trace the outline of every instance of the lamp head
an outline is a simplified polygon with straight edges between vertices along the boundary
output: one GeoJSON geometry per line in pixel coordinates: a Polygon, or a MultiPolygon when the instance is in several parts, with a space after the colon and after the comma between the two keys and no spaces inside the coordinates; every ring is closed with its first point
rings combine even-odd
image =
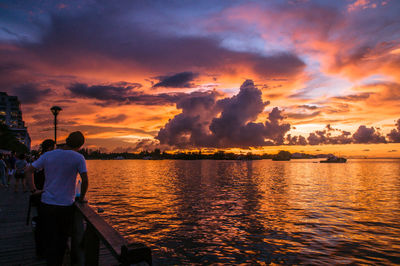
{"type": "Polygon", "coordinates": [[[57,106],[52,106],[54,107],[50,107],[52,108],[50,109],[53,115],[56,116],[57,116],[62,109],[61,107],[57,106]]]}

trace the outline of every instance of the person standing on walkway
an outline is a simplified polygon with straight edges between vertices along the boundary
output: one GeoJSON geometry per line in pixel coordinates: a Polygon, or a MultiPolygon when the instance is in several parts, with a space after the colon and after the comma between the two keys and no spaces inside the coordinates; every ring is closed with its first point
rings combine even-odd
{"type": "Polygon", "coordinates": [[[8,171],[8,185],[10,185],[10,183],[11,179],[15,176],[15,172],[16,162],[15,153],[13,150],[9,156],[6,163],[7,163],[9,168],[8,171]]]}
{"type": "Polygon", "coordinates": [[[26,186],[25,169],[27,165],[27,161],[25,159],[25,154],[19,154],[18,157],[18,159],[15,164],[16,169],[15,176],[16,181],[15,186],[15,192],[18,192],[18,183],[21,183],[22,188],[25,193],[27,190],[26,186]]]}
{"type": "Polygon", "coordinates": [[[0,153],[0,177],[1,185],[7,188],[8,187],[7,178],[7,167],[5,161],[3,159],[3,154],[0,153]]]}
{"type": "Polygon", "coordinates": [[[84,137],[81,132],[77,131],[71,133],[66,140],[66,147],[63,149],[57,149],[45,153],[28,168],[33,194],[36,189],[33,180],[33,171],[43,169],[45,170],[45,180],[39,213],[40,218],[43,223],[44,232],[45,254],[46,260],[48,265],[62,265],[65,251],[70,230],[72,226],[73,218],[73,204],[75,200],[75,190],[77,174],[79,173],[82,179],[81,190],[79,201],[83,203],[88,187],[88,178],[85,158],[81,154],[77,152],[84,143],[84,137]]]}

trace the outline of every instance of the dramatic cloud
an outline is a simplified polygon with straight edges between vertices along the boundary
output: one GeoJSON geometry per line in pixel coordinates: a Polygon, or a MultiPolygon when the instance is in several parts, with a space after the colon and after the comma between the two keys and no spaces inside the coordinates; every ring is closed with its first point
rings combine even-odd
{"type": "Polygon", "coordinates": [[[306,145],[308,144],[306,138],[302,136],[291,136],[291,134],[288,134],[286,137],[286,141],[288,145],[306,145]]]}
{"type": "Polygon", "coordinates": [[[380,134],[380,132],[376,131],[374,127],[369,128],[363,125],[361,125],[353,135],[353,139],[354,143],[386,143],[386,141],[385,137],[380,134]]]}
{"type": "Polygon", "coordinates": [[[52,91],[48,88],[46,89],[42,89],[38,88],[38,86],[34,84],[23,84],[23,85],[16,87],[12,88],[10,92],[10,95],[14,95],[19,97],[17,98],[24,104],[36,104],[44,100],[47,96],[51,95],[52,91]]]}
{"type": "Polygon", "coordinates": [[[307,139],[309,145],[335,144],[349,144],[353,142],[353,140],[350,132],[338,129],[333,128],[329,123],[324,130],[318,130],[314,132],[310,133],[307,139]],[[335,134],[335,132],[340,134],[335,134]]]}
{"type": "Polygon", "coordinates": [[[165,125],[159,132],[157,138],[161,144],[167,144],[172,146],[181,147],[199,146],[202,147],[250,147],[283,144],[285,134],[290,128],[290,124],[282,124],[283,117],[279,108],[274,108],[269,115],[266,123],[254,122],[270,102],[262,102],[262,94],[260,90],[255,87],[253,81],[247,80],[242,85],[238,94],[230,98],[226,98],[216,101],[216,94],[202,95],[200,96],[194,95],[177,104],[177,108],[182,109],[182,113],[176,116],[165,125]]]}
{"type": "Polygon", "coordinates": [[[182,109],[182,113],[177,115],[164,126],[158,133],[156,138],[163,144],[167,144],[171,146],[183,147],[192,146],[214,146],[210,144],[213,140],[210,134],[209,125],[211,121],[219,112],[219,108],[216,104],[216,99],[218,95],[216,92],[202,93],[196,92],[187,96],[177,103],[177,108],[182,109]]]}
{"type": "Polygon", "coordinates": [[[124,86],[102,85],[97,85],[89,86],[86,84],[76,83],[66,88],[71,92],[74,97],[86,98],[99,100],[101,101],[100,105],[112,105],[117,104],[121,105],[126,104],[153,105],[165,105],[172,104],[178,101],[185,93],[177,93],[169,94],[165,93],[159,94],[147,94],[141,91],[137,91],[134,89],[140,88],[140,84],[133,86],[124,86]]]}
{"type": "MultiPolygon", "coordinates": [[[[143,5],[134,1],[130,3],[121,1],[117,4],[99,3],[86,3],[86,7],[80,6],[77,11],[60,10],[48,12],[46,23],[42,22],[42,17],[37,14],[30,16],[31,23],[41,25],[39,32],[35,37],[37,41],[31,42],[21,39],[11,44],[11,49],[0,49],[0,55],[6,54],[0,60],[0,64],[9,62],[47,72],[60,71],[82,75],[99,72],[117,75],[130,69],[134,72],[146,73],[150,76],[159,76],[166,72],[179,73],[173,76],[163,77],[157,85],[167,87],[189,87],[190,83],[197,75],[192,72],[183,72],[190,68],[195,72],[234,75],[248,73],[252,76],[266,78],[276,77],[291,78],[303,73],[306,64],[292,49],[281,49],[276,52],[264,53],[258,50],[236,49],[224,45],[224,39],[211,33],[201,34],[188,34],[190,30],[186,27],[171,31],[171,27],[182,23],[181,18],[177,16],[172,16],[167,20],[157,15],[157,9],[150,4],[143,5]],[[157,16],[157,20],[151,17],[157,16]]],[[[160,12],[168,12],[160,4],[160,12]]],[[[184,4],[185,8],[191,9],[190,5],[184,4]]]]}
{"type": "Polygon", "coordinates": [[[391,131],[387,136],[391,142],[400,143],[400,119],[398,120],[397,120],[396,124],[396,128],[391,130],[391,131]]]}
{"type": "Polygon", "coordinates": [[[50,104],[63,106],[62,120],[75,122],[77,126],[95,126],[89,133],[101,132],[93,145],[101,146],[108,137],[107,148],[124,147],[127,141],[119,138],[121,130],[111,124],[123,123],[124,127],[147,131],[141,137],[157,136],[162,143],[179,147],[246,147],[283,144],[303,145],[312,144],[381,143],[386,137],[388,142],[399,142],[400,128],[376,130],[378,126],[397,119],[400,111],[400,67],[399,2],[394,0],[298,1],[273,0],[269,1],[126,1],[34,1],[6,1],[0,8],[0,90],[20,97],[24,118],[34,143],[41,140],[43,127],[50,122],[48,116],[35,120],[34,115],[48,113],[50,104]],[[345,127],[347,131],[326,128],[319,131],[327,123],[345,127]],[[254,80],[259,89],[245,83],[238,92],[239,84],[246,79],[254,80]],[[290,131],[284,116],[290,121],[295,121],[297,129],[290,131]],[[111,127],[109,132],[97,127],[96,123],[104,123],[111,127]],[[275,107],[266,112],[267,100],[271,100],[275,107]],[[199,88],[198,92],[192,94],[193,88],[199,88]]]}
{"type": "Polygon", "coordinates": [[[181,72],[183,73],[178,73],[174,75],[169,76],[165,76],[159,77],[160,82],[157,83],[153,86],[154,88],[159,87],[183,88],[187,88],[194,87],[194,84],[190,83],[199,75],[192,72],[181,72]]]}

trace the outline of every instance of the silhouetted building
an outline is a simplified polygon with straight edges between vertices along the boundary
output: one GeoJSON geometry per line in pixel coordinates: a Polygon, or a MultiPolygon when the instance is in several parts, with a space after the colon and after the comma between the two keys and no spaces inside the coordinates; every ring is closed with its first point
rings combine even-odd
{"type": "Polygon", "coordinates": [[[22,113],[20,107],[20,103],[17,96],[9,96],[4,92],[0,92],[0,124],[6,124],[9,128],[9,129],[13,131],[17,139],[22,143],[30,150],[31,140],[24,122],[22,118],[22,113]]]}

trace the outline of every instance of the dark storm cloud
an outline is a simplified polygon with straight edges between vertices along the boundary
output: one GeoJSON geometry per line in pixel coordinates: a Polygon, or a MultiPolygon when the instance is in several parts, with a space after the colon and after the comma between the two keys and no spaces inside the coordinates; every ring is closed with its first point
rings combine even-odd
{"type": "Polygon", "coordinates": [[[270,113],[268,119],[265,123],[258,122],[254,122],[264,109],[270,102],[262,102],[262,94],[260,90],[254,86],[253,81],[247,80],[242,85],[238,94],[232,97],[223,99],[216,101],[216,94],[202,95],[189,97],[178,103],[177,108],[182,109],[182,113],[176,116],[165,125],[159,132],[157,138],[161,144],[166,144],[177,147],[189,147],[193,146],[208,147],[250,147],[282,144],[286,133],[290,129],[290,125],[282,123],[283,117],[279,108],[274,108],[270,113]]]}
{"type": "Polygon", "coordinates": [[[280,53],[271,56],[265,57],[255,55],[255,54],[248,58],[254,57],[250,60],[254,62],[253,69],[262,77],[274,76],[295,75],[301,71],[305,67],[305,63],[296,55],[291,53],[280,53]]]}
{"type": "Polygon", "coordinates": [[[134,86],[130,85],[128,86],[106,85],[94,85],[90,86],[86,84],[78,83],[70,85],[67,89],[72,93],[74,97],[82,98],[95,99],[100,101],[98,104],[103,106],[119,104],[118,105],[128,104],[151,105],[166,105],[176,103],[180,98],[184,97],[185,93],[173,93],[169,94],[165,93],[157,94],[148,94],[135,90],[141,87],[140,83],[134,86]]]}
{"type": "Polygon", "coordinates": [[[387,136],[390,142],[400,143],[400,119],[398,119],[396,123],[396,128],[391,130],[391,131],[387,136]]]}
{"type": "Polygon", "coordinates": [[[44,100],[47,96],[51,95],[52,92],[50,88],[44,89],[39,88],[36,84],[24,84],[13,88],[9,91],[10,95],[18,96],[18,99],[24,104],[35,104],[40,102],[44,100]]]}
{"type": "Polygon", "coordinates": [[[157,138],[161,144],[165,144],[178,147],[197,146],[214,146],[210,144],[213,140],[208,127],[211,121],[219,112],[219,108],[216,104],[217,93],[213,91],[208,93],[193,93],[182,99],[177,104],[177,108],[182,109],[182,113],[177,115],[166,124],[158,133],[157,138]]]}
{"type": "Polygon", "coordinates": [[[339,129],[334,128],[328,124],[324,130],[318,130],[310,133],[307,139],[307,143],[302,142],[302,144],[299,144],[298,137],[291,137],[291,135],[287,135],[286,142],[291,145],[306,145],[307,144],[312,145],[335,144],[347,144],[354,143],[358,144],[381,143],[393,142],[398,143],[400,142],[400,118],[396,123],[396,128],[392,129],[390,133],[387,135],[388,141],[382,133],[373,127],[368,127],[364,125],[359,126],[356,132],[352,135],[350,132],[339,129]],[[333,132],[340,133],[339,135],[333,132]]]}
{"type": "Polygon", "coordinates": [[[289,133],[286,137],[286,141],[288,145],[306,145],[308,144],[306,138],[300,135],[301,136],[293,136],[290,134],[289,133]]]}
{"type": "Polygon", "coordinates": [[[168,76],[164,76],[158,77],[159,80],[160,81],[153,86],[154,88],[158,87],[185,88],[195,87],[193,83],[191,83],[198,75],[198,74],[191,72],[183,72],[168,76]]]}
{"type": "MultiPolygon", "coordinates": [[[[32,43],[23,43],[20,48],[39,57],[41,61],[53,66],[58,66],[64,68],[72,68],[81,67],[92,68],[98,64],[90,64],[100,56],[122,62],[127,65],[131,64],[157,73],[163,73],[167,71],[180,72],[190,69],[205,69],[214,71],[231,73],[237,71],[235,66],[246,67],[264,78],[277,76],[286,77],[296,75],[303,71],[305,64],[295,53],[287,52],[265,55],[254,52],[234,51],[221,46],[221,40],[212,35],[203,35],[198,37],[191,35],[175,35],[162,30],[162,25],[143,23],[134,23],[126,18],[128,12],[123,3],[111,8],[94,8],[72,12],[50,13],[50,25],[43,34],[40,42],[32,43]]],[[[169,80],[160,80],[168,87],[175,83],[179,85],[188,83],[179,83],[186,78],[189,82],[193,76],[187,75],[182,77],[173,77],[169,80]]]]}
{"type": "Polygon", "coordinates": [[[333,128],[329,123],[325,128],[324,130],[318,130],[314,132],[310,133],[307,139],[309,145],[313,145],[334,144],[349,144],[353,142],[353,140],[350,132],[338,129],[333,128]],[[334,136],[333,132],[337,132],[341,134],[335,134],[334,136]]]}
{"type": "Polygon", "coordinates": [[[67,88],[71,93],[77,96],[81,96],[87,98],[91,98],[99,100],[110,101],[122,102],[126,101],[130,94],[138,93],[134,89],[136,88],[129,86],[125,87],[121,86],[103,85],[97,85],[89,86],[86,84],[79,83],[75,83],[68,87],[67,88]]]}
{"type": "Polygon", "coordinates": [[[96,122],[99,123],[118,123],[126,120],[127,118],[128,117],[124,114],[118,114],[120,115],[108,116],[99,116],[96,118],[96,122]]]}
{"type": "Polygon", "coordinates": [[[361,125],[353,135],[352,137],[354,143],[386,143],[386,140],[384,136],[378,131],[373,127],[369,128],[364,125],[361,125]]]}

